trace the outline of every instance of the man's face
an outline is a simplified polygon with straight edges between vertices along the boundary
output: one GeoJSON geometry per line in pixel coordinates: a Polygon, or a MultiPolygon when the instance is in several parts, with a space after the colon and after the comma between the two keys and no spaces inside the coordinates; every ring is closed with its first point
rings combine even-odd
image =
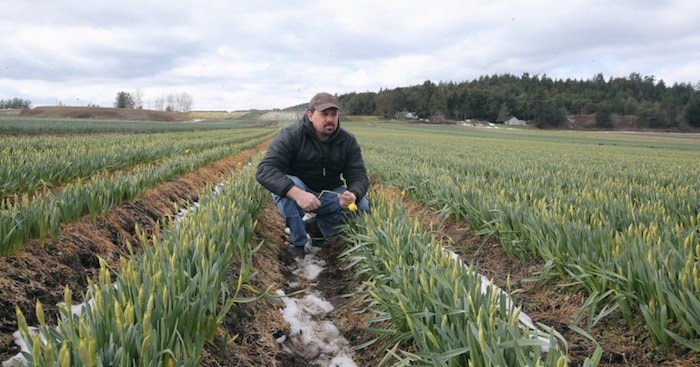
{"type": "Polygon", "coordinates": [[[307,116],[312,123],[318,137],[322,140],[327,140],[338,127],[338,110],[335,108],[330,108],[323,111],[314,110],[313,112],[309,111],[307,116]]]}

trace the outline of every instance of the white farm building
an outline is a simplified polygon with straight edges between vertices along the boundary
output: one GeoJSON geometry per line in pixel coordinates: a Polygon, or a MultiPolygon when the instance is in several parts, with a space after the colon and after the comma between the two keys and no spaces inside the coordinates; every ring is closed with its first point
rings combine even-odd
{"type": "Polygon", "coordinates": [[[526,121],[518,119],[517,117],[511,117],[511,118],[505,121],[504,122],[505,125],[526,125],[526,121]]]}

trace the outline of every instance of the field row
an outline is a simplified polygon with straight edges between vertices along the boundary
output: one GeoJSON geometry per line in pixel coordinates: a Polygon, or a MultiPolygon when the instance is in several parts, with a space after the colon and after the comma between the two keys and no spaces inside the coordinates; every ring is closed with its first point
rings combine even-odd
{"type": "Polygon", "coordinates": [[[15,251],[28,239],[38,238],[41,244],[49,236],[57,236],[61,224],[75,220],[86,214],[97,215],[124,201],[132,199],[158,184],[190,172],[204,165],[258,145],[273,134],[271,130],[233,129],[229,130],[194,133],[179,133],[126,136],[99,135],[55,137],[33,137],[23,141],[19,140],[7,150],[3,149],[4,172],[8,172],[27,188],[43,185],[45,189],[40,192],[16,192],[3,200],[0,206],[0,232],[5,234],[0,241],[0,256],[15,251]],[[63,174],[54,176],[47,184],[36,172],[59,172],[63,174]],[[35,165],[25,157],[37,158],[41,162],[53,162],[35,165]],[[75,178],[58,189],[50,188],[70,178],[75,178]]]}
{"type": "Polygon", "coordinates": [[[247,141],[270,137],[270,132],[265,130],[242,129],[238,130],[212,131],[183,132],[148,134],[105,134],[83,135],[0,137],[0,197],[30,193],[37,189],[57,186],[73,180],[88,179],[92,176],[99,173],[103,174],[130,167],[193,154],[219,147],[236,145],[247,141]]]}
{"type": "Polygon", "coordinates": [[[668,348],[673,342],[700,352],[700,171],[700,142],[690,140],[677,141],[641,137],[636,140],[583,137],[578,138],[562,133],[543,134],[539,139],[526,132],[461,132],[455,129],[452,135],[434,131],[400,131],[374,128],[358,131],[369,170],[385,184],[397,186],[416,200],[458,219],[465,220],[483,233],[495,234],[509,254],[521,258],[533,256],[542,258],[548,267],[542,271],[541,280],[566,279],[573,289],[585,288],[588,298],[577,321],[588,330],[610,314],[620,315],[629,322],[639,313],[643,314],[649,334],[657,345],[668,348]]]}
{"type": "Polygon", "coordinates": [[[20,329],[28,354],[16,356],[16,364],[28,357],[32,366],[127,366],[137,364],[141,366],[199,366],[202,351],[206,342],[214,337],[218,326],[229,311],[238,304],[253,301],[242,294],[250,289],[249,281],[254,275],[251,271],[252,258],[256,250],[252,246],[254,219],[266,195],[261,187],[254,182],[253,169],[247,168],[236,174],[214,194],[211,190],[203,194],[198,209],[190,212],[179,222],[165,223],[163,232],[153,238],[154,244],[143,238],[139,254],[123,260],[118,274],[113,274],[106,264],[102,263],[99,279],[89,285],[85,303],[72,308],[72,291],[67,288],[58,323],[55,327],[46,323],[41,304],[37,304],[36,311],[40,324],[33,332],[24,320],[23,313],[18,311],[20,329]],[[235,278],[230,277],[231,263],[238,264],[235,278]]]}

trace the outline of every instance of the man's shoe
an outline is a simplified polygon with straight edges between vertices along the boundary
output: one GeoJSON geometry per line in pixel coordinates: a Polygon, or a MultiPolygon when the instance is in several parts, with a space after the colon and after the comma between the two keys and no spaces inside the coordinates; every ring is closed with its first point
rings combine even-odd
{"type": "Polygon", "coordinates": [[[314,239],[312,239],[311,244],[312,246],[324,248],[322,247],[335,247],[339,246],[342,242],[342,238],[338,235],[334,235],[334,236],[326,238],[314,239]]]}
{"type": "Polygon", "coordinates": [[[327,245],[326,240],[325,238],[321,237],[317,238],[312,238],[311,243],[312,246],[321,248],[326,246],[327,245]]]}
{"type": "Polygon", "coordinates": [[[290,257],[297,259],[302,259],[304,258],[306,254],[305,247],[303,246],[295,246],[289,245],[286,250],[290,257]]]}

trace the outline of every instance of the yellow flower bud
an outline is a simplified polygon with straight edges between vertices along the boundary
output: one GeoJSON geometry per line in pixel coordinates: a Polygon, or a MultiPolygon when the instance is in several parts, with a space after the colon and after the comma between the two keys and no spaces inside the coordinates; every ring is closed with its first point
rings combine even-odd
{"type": "Polygon", "coordinates": [[[357,211],[357,205],[353,202],[348,205],[348,210],[353,213],[357,211]]]}

